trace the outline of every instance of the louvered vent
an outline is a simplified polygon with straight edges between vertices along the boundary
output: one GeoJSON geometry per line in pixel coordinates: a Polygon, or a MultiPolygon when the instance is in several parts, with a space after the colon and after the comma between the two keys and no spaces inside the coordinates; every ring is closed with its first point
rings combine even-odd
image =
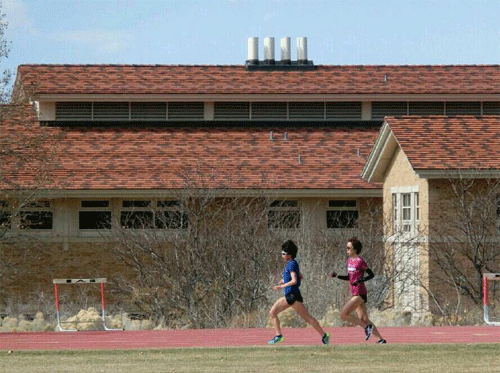
{"type": "Polygon", "coordinates": [[[248,102],[216,102],[214,105],[214,120],[248,120],[250,115],[250,106],[248,102]]]}
{"type": "Polygon", "coordinates": [[[500,102],[483,102],[483,115],[500,115],[500,102]]]}
{"type": "Polygon", "coordinates": [[[341,120],[362,120],[362,102],[327,102],[326,105],[326,119],[341,120]]]}
{"type": "Polygon", "coordinates": [[[454,116],[455,115],[472,115],[477,116],[481,115],[481,102],[446,102],[446,115],[454,116]]]}
{"type": "Polygon", "coordinates": [[[325,118],[325,106],[323,102],[290,102],[289,105],[289,120],[321,120],[325,118]]]}
{"type": "Polygon", "coordinates": [[[56,120],[69,120],[73,121],[84,120],[91,120],[92,116],[92,102],[56,102],[56,120]]]}
{"type": "Polygon", "coordinates": [[[252,103],[252,120],[287,120],[287,104],[284,102],[260,102],[258,103],[252,103]]]}
{"type": "Polygon", "coordinates": [[[385,116],[398,116],[407,115],[407,102],[372,102],[372,120],[383,120],[385,116]]]}
{"type": "Polygon", "coordinates": [[[204,120],[204,102],[175,102],[168,104],[168,118],[171,120],[204,120]]]}
{"type": "Polygon", "coordinates": [[[131,119],[138,121],[165,121],[167,118],[167,104],[163,102],[153,102],[147,103],[138,102],[134,103],[131,103],[131,119]]]}
{"type": "Polygon", "coordinates": [[[93,119],[96,120],[129,120],[129,102],[94,102],[93,119]]]}
{"type": "Polygon", "coordinates": [[[431,115],[444,115],[444,102],[409,102],[409,114],[412,115],[426,116],[431,115]]]}

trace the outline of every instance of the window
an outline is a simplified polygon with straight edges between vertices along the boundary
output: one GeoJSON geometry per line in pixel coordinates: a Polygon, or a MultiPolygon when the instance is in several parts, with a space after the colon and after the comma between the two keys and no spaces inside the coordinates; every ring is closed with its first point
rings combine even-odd
{"type": "Polygon", "coordinates": [[[12,215],[9,207],[9,203],[6,201],[0,201],[0,230],[5,229],[10,229],[11,227],[11,215],[12,215]]]}
{"type": "Polygon", "coordinates": [[[398,231],[399,229],[398,223],[399,223],[398,204],[398,197],[397,193],[393,193],[392,196],[392,201],[393,221],[393,231],[394,233],[398,231]]]}
{"type": "Polygon", "coordinates": [[[402,207],[402,230],[405,232],[409,232],[411,229],[411,194],[409,193],[403,193],[405,194],[401,194],[402,204],[401,209],[402,207]]]}
{"type": "Polygon", "coordinates": [[[111,211],[109,207],[109,201],[105,200],[97,200],[93,201],[81,201],[81,204],[79,214],[79,229],[84,230],[107,229],[111,229],[111,211]]]}
{"type": "Polygon", "coordinates": [[[337,228],[355,228],[357,221],[359,217],[359,213],[357,208],[357,204],[356,200],[330,200],[328,204],[328,208],[326,214],[327,228],[339,229],[337,228]]]}
{"type": "Polygon", "coordinates": [[[148,200],[130,200],[122,202],[121,225],[123,228],[136,229],[187,229],[189,225],[189,219],[187,214],[182,209],[180,202],[169,200],[153,202],[148,200]]]}
{"type": "Polygon", "coordinates": [[[189,225],[189,221],[188,214],[182,210],[180,201],[170,200],[166,201],[157,201],[157,210],[155,213],[155,227],[158,229],[187,229],[189,225]]]}
{"type": "Polygon", "coordinates": [[[129,200],[125,201],[122,201],[122,208],[120,221],[122,228],[145,229],[152,229],[154,226],[153,213],[151,205],[151,201],[147,200],[129,200]]]}
{"type": "Polygon", "coordinates": [[[268,227],[274,229],[296,229],[300,227],[300,210],[298,205],[298,201],[294,200],[277,200],[270,203],[270,207],[268,213],[268,227]]]}
{"type": "Polygon", "coordinates": [[[414,194],[415,218],[414,220],[417,222],[421,221],[420,220],[419,215],[419,194],[420,193],[416,192],[414,194]]]}
{"type": "Polygon", "coordinates": [[[23,207],[23,208],[20,212],[20,229],[45,230],[51,230],[53,226],[53,212],[51,209],[51,205],[49,201],[40,201],[38,202],[30,203],[23,207]]]}
{"type": "Polygon", "coordinates": [[[417,187],[402,187],[398,188],[393,188],[392,201],[393,233],[416,233],[420,219],[419,195],[417,187]]]}

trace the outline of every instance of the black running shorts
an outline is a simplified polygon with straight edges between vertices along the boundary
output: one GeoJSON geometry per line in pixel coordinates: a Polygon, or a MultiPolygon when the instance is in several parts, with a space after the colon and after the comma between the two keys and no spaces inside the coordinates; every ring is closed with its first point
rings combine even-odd
{"type": "Polygon", "coordinates": [[[294,305],[292,304],[296,301],[303,303],[303,299],[300,293],[301,292],[293,292],[295,293],[290,293],[286,295],[285,296],[286,300],[289,305],[294,305]]]}

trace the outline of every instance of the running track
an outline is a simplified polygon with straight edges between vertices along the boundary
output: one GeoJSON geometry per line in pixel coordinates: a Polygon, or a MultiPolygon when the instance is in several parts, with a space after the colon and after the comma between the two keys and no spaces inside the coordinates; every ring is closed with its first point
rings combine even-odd
{"type": "MultiPolygon", "coordinates": [[[[0,350],[78,350],[180,348],[192,347],[263,346],[273,335],[273,329],[206,329],[199,330],[128,331],[102,331],[54,332],[34,332],[0,333],[0,350]]],[[[380,327],[380,331],[389,344],[430,343],[500,343],[500,327],[488,326],[464,326],[462,327],[380,327]]],[[[349,327],[325,328],[331,335],[330,345],[362,344],[375,343],[377,339],[374,335],[369,341],[364,341],[364,334],[362,328],[349,327]]],[[[321,344],[319,336],[311,327],[306,328],[283,328],[285,341],[279,345],[290,345],[301,346],[321,344]]]]}

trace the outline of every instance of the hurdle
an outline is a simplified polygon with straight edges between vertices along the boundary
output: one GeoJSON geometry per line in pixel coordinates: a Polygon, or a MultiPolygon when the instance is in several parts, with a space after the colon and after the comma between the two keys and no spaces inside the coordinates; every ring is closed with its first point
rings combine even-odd
{"type": "Polygon", "coordinates": [[[487,325],[498,326],[500,326],[500,322],[496,322],[490,321],[489,316],[489,280],[496,281],[500,280],[500,273],[483,273],[483,294],[484,316],[484,320],[487,325]]]}
{"type": "MultiPolygon", "coordinates": [[[[101,319],[104,330],[109,331],[113,331],[124,330],[122,329],[114,329],[106,327],[105,318],[105,283],[107,282],[107,278],[90,278],[86,279],[53,279],[54,288],[55,296],[55,301],[57,321],[57,328],[61,331],[79,331],[76,329],[66,329],[62,327],[62,323],[67,323],[61,321],[60,314],[59,287],[59,285],[64,284],[100,284],[101,303],[102,315],[101,319]]],[[[67,322],[68,323],[74,323],[72,322],[67,322]]]]}

